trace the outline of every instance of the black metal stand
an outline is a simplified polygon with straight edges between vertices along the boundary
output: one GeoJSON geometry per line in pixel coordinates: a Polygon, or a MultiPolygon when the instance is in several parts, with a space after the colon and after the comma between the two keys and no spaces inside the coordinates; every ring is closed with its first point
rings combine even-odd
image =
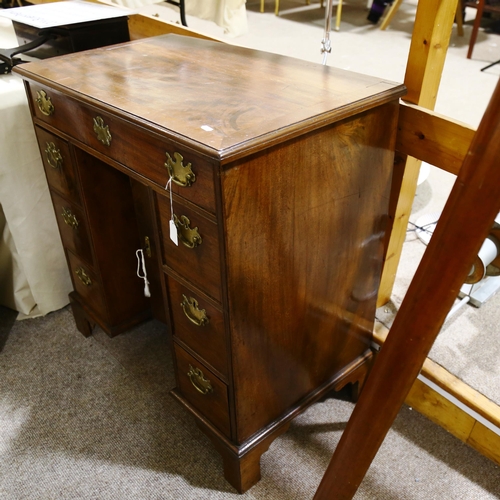
{"type": "Polygon", "coordinates": [[[185,9],[184,0],[177,0],[179,1],[173,0],[163,0],[167,3],[177,6],[180,10],[180,14],[181,22],[183,26],[187,27],[187,24],[185,16],[185,9]]]}
{"type": "Polygon", "coordinates": [[[480,69],[482,70],[479,71],[484,71],[489,68],[495,65],[500,63],[500,60],[497,61],[492,63],[480,69]]]}
{"type": "Polygon", "coordinates": [[[53,34],[40,32],[40,36],[36,39],[30,42],[18,47],[6,49],[0,49],[0,74],[5,74],[10,73],[13,67],[23,62],[25,62],[20,59],[13,56],[24,53],[38,47],[54,36],[53,34]]]}

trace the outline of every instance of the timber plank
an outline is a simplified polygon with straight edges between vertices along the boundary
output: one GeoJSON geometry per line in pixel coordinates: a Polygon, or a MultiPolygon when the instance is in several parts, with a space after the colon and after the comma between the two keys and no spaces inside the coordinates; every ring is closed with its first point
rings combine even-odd
{"type": "Polygon", "coordinates": [[[155,36],[166,34],[175,34],[210,40],[220,41],[212,37],[211,37],[177,24],[171,23],[149,16],[141,14],[134,14],[129,16],[129,21],[128,21],[130,36],[131,40],[135,40],[155,36]]]}
{"type": "Polygon", "coordinates": [[[458,0],[420,0],[416,14],[415,25],[412,37],[404,82],[409,91],[404,100],[430,109],[434,108],[436,100],[450,38],[458,0]]]}
{"type": "Polygon", "coordinates": [[[459,171],[472,141],[475,131],[472,127],[439,115],[430,110],[414,105],[401,104],[400,109],[396,147],[398,152],[412,156],[456,175],[459,171]]]}
{"type": "MultiPolygon", "coordinates": [[[[500,428],[500,406],[495,403],[464,382],[437,363],[427,357],[422,367],[421,374],[449,394],[457,399],[471,410],[481,416],[494,425],[500,428]]],[[[390,330],[379,322],[376,322],[373,333],[375,342],[382,346],[390,330]]],[[[425,415],[427,413],[421,412],[425,415]]]]}
{"type": "Polygon", "coordinates": [[[466,413],[440,394],[435,391],[417,378],[404,402],[428,418],[433,422],[439,425],[462,441],[467,442],[476,422],[474,418],[466,413]]]}
{"type": "MultiPolygon", "coordinates": [[[[457,0],[419,0],[404,82],[408,90],[405,101],[430,109],[434,108],[435,103],[451,34],[457,4],[457,0]]],[[[395,212],[390,214],[390,220],[392,224],[391,234],[387,247],[377,304],[379,307],[389,301],[393,288],[412,205],[415,196],[420,165],[420,161],[408,157],[404,174],[393,181],[393,193],[398,193],[399,197],[395,207],[395,212]]]]}
{"type": "Polygon", "coordinates": [[[500,436],[495,433],[479,422],[476,422],[469,439],[467,443],[482,454],[496,463],[500,465],[500,436]]]}

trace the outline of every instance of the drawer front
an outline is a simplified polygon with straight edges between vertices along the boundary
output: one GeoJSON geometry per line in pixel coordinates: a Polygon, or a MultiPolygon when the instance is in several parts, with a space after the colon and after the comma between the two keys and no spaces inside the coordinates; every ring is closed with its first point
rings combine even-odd
{"type": "Polygon", "coordinates": [[[106,310],[103,290],[99,278],[92,268],[72,253],[67,251],[70,267],[70,272],[74,286],[75,291],[82,297],[83,301],[87,305],[102,317],[106,317],[106,310]]]}
{"type": "Polygon", "coordinates": [[[55,212],[63,245],[84,260],[91,266],[93,262],[90,239],[88,229],[86,217],[82,211],[78,208],[53,192],[51,194],[55,212]]]}
{"type": "Polygon", "coordinates": [[[35,83],[29,83],[29,94],[31,101],[31,105],[34,115],[40,120],[74,137],[81,123],[81,112],[76,101],[66,97],[54,90],[35,83]]]}
{"type": "Polygon", "coordinates": [[[217,225],[203,216],[199,213],[184,205],[174,202],[173,207],[178,229],[178,246],[170,239],[169,224],[171,214],[170,199],[165,196],[157,196],[161,224],[163,262],[169,267],[213,298],[220,302],[221,296],[220,258],[217,225]]]}
{"type": "Polygon", "coordinates": [[[140,174],[161,187],[165,187],[171,174],[173,178],[172,190],[178,194],[212,213],[215,213],[214,169],[212,163],[196,153],[156,134],[148,132],[144,129],[89,105],[84,105],[75,100],[63,96],[55,91],[31,83],[30,92],[34,111],[37,117],[121,164],[140,174]],[[52,110],[48,115],[41,108],[40,102],[46,103],[50,97],[50,105],[45,108],[52,110]]]}
{"type": "Polygon", "coordinates": [[[151,153],[160,152],[161,156],[151,162],[147,176],[152,179],[153,172],[149,173],[149,170],[161,172],[161,178],[156,182],[165,187],[170,176],[172,176],[171,188],[173,192],[212,213],[216,212],[215,192],[214,183],[214,172],[215,166],[204,158],[179,146],[174,143],[166,143],[164,140],[160,145],[156,145],[151,149],[151,153]],[[165,169],[167,172],[167,176],[165,180],[165,169]]]}
{"type": "Polygon", "coordinates": [[[191,289],[184,286],[171,277],[167,276],[171,313],[173,320],[173,333],[194,351],[210,365],[227,378],[227,359],[223,313],[215,307],[208,301],[191,289]]]}
{"type": "Polygon", "coordinates": [[[36,125],[35,129],[40,149],[43,164],[48,182],[52,189],[56,190],[62,195],[78,204],[81,204],[81,200],[78,181],[70,152],[70,148],[68,143],[59,137],[48,132],[36,125]]]}
{"type": "Polygon", "coordinates": [[[177,371],[179,390],[183,397],[205,416],[221,431],[227,436],[230,436],[230,425],[227,386],[221,381],[207,368],[201,363],[196,360],[177,344],[175,344],[175,353],[177,365],[177,371]]]}

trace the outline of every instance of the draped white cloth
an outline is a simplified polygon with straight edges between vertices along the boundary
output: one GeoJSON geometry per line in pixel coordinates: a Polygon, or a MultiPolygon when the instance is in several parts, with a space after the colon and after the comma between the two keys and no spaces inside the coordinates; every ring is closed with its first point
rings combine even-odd
{"type": "MultiPolygon", "coordinates": [[[[0,75],[0,205],[3,212],[0,216],[0,304],[21,312],[19,318],[43,315],[68,305],[68,295],[72,287],[42,164],[30,115],[26,96],[22,80],[14,74],[0,75]]],[[[16,46],[17,42],[10,20],[0,18],[0,47],[16,46]]]]}
{"type": "Polygon", "coordinates": [[[214,22],[219,26],[223,27],[226,34],[236,36],[246,33],[248,29],[245,4],[247,0],[185,0],[186,13],[202,19],[210,20],[214,22]]]}
{"type": "MultiPolygon", "coordinates": [[[[225,33],[231,36],[238,36],[247,32],[248,28],[245,4],[247,0],[185,0],[185,4],[186,14],[206,20],[213,21],[219,26],[223,28],[225,33]]],[[[110,0],[114,3],[132,9],[139,9],[144,6],[162,2],[164,0],[110,0]]]]}

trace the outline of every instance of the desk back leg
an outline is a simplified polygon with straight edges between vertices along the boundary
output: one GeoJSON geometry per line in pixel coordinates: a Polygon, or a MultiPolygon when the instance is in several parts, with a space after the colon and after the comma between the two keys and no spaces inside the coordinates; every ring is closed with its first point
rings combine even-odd
{"type": "Polygon", "coordinates": [[[91,336],[95,323],[91,322],[85,311],[76,297],[76,294],[73,292],[69,294],[70,304],[77,328],[85,337],[91,336]]]}

